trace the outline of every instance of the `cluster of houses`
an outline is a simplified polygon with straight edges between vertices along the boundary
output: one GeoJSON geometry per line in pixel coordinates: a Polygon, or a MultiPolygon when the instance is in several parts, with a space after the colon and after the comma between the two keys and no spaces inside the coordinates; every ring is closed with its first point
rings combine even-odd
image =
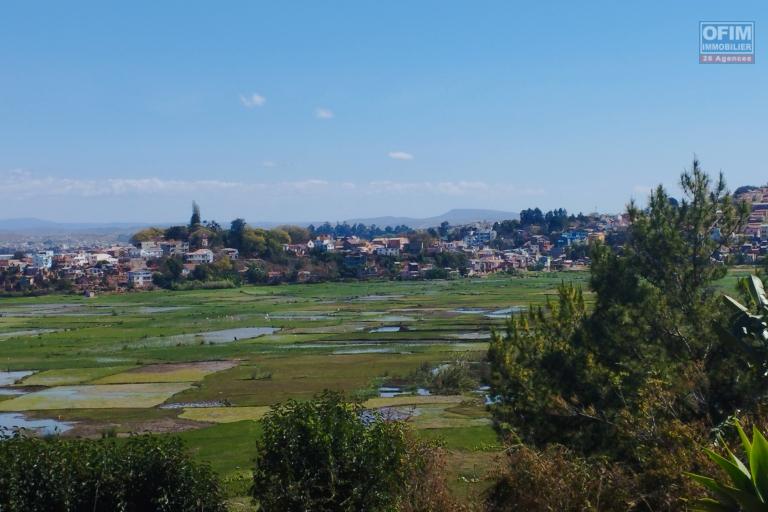
{"type": "MultiPolygon", "coordinates": [[[[322,235],[304,243],[288,243],[283,246],[285,253],[295,261],[325,253],[332,254],[358,277],[386,276],[407,279],[426,278],[434,271],[441,277],[454,278],[464,275],[482,275],[498,272],[524,270],[548,271],[552,270],[585,269],[589,264],[588,251],[572,250],[596,242],[605,242],[610,235],[625,230],[629,222],[626,215],[594,215],[588,223],[557,233],[542,233],[538,226],[521,227],[502,236],[490,225],[481,223],[461,228],[461,238],[446,236],[441,238],[396,236],[365,239],[354,236],[338,237],[322,235]],[[440,258],[439,254],[464,255],[460,258],[440,258]],[[453,266],[441,267],[438,262],[454,262],[453,266]],[[461,269],[456,263],[462,261],[461,269]]],[[[241,273],[253,259],[242,259],[236,248],[209,248],[205,239],[201,247],[191,248],[187,241],[160,239],[132,245],[118,244],[69,250],[42,249],[22,254],[0,254],[0,272],[13,276],[19,288],[26,289],[38,287],[53,280],[65,280],[81,291],[104,289],[140,289],[152,286],[154,273],[158,271],[157,262],[164,257],[174,257],[183,261],[182,275],[189,275],[200,265],[213,263],[226,258],[241,273]]],[[[715,255],[723,259],[733,256],[734,250],[742,260],[753,261],[768,254],[768,187],[749,191],[747,198],[752,209],[748,224],[729,254],[715,255]]],[[[267,282],[279,282],[287,279],[288,270],[277,265],[266,265],[267,282]]],[[[318,269],[307,263],[293,278],[299,282],[312,281],[318,269]]]]}
{"type": "MultiPolygon", "coordinates": [[[[604,233],[592,230],[567,231],[554,244],[547,236],[529,233],[523,229],[520,234],[526,241],[515,249],[499,249],[492,246],[498,234],[488,225],[477,225],[460,240],[434,240],[427,242],[402,236],[384,237],[368,240],[352,236],[342,237],[320,236],[305,243],[283,245],[286,254],[295,258],[308,258],[314,253],[336,253],[347,269],[353,269],[358,277],[394,276],[404,279],[428,278],[430,272],[439,271],[440,276],[456,278],[462,275],[478,275],[522,269],[548,270],[587,267],[588,259],[569,260],[564,257],[566,247],[604,237],[604,233]],[[436,264],[440,253],[464,254],[467,266],[440,267],[436,264]]],[[[21,289],[35,288],[53,280],[66,280],[80,291],[151,288],[158,261],[164,257],[177,257],[183,261],[182,275],[189,275],[198,265],[209,264],[224,258],[236,262],[240,271],[245,271],[248,260],[239,261],[239,250],[232,248],[208,248],[204,240],[202,248],[192,249],[187,241],[157,239],[141,242],[135,246],[119,244],[75,250],[39,250],[23,255],[0,254],[0,272],[12,270],[21,289]]],[[[287,270],[273,267],[267,271],[267,282],[285,281],[287,270]]],[[[296,275],[296,280],[304,282],[313,280],[313,267],[309,266],[296,275]]]]}
{"type": "Polygon", "coordinates": [[[236,261],[239,252],[234,248],[215,252],[210,249],[204,248],[190,251],[188,242],[159,240],[143,242],[138,246],[116,244],[108,247],[83,248],[71,251],[38,250],[24,255],[0,254],[0,271],[7,272],[12,271],[18,278],[19,287],[23,289],[34,288],[53,279],[70,281],[76,288],[84,291],[98,289],[145,288],[151,286],[153,274],[156,269],[151,267],[151,263],[164,256],[181,256],[184,261],[183,274],[187,274],[200,264],[211,263],[219,256],[225,256],[236,261]]]}
{"type": "Polygon", "coordinates": [[[747,224],[743,231],[744,236],[741,244],[737,249],[740,259],[744,262],[749,263],[768,255],[768,187],[761,187],[747,192],[740,195],[738,199],[749,202],[751,209],[747,224]]]}
{"type": "MultiPolygon", "coordinates": [[[[562,270],[587,268],[590,262],[586,250],[573,250],[594,242],[605,242],[610,235],[625,230],[630,222],[626,215],[593,215],[577,228],[555,233],[543,233],[540,226],[518,226],[514,233],[497,233],[489,223],[479,223],[458,228],[459,236],[428,237],[400,236],[380,237],[369,240],[353,236],[337,237],[322,235],[304,243],[290,243],[283,246],[285,253],[293,259],[310,259],[314,254],[331,253],[358,277],[386,276],[407,279],[423,278],[436,271],[438,276],[452,278],[462,275],[482,275],[496,272],[520,270],[562,270]],[[460,258],[440,258],[438,254],[464,255],[460,258]],[[453,262],[452,266],[441,267],[438,263],[453,262]]],[[[64,280],[80,290],[147,288],[151,286],[158,261],[164,257],[173,257],[183,261],[182,275],[189,275],[198,266],[226,259],[240,272],[245,272],[250,259],[241,259],[238,250],[233,248],[210,248],[204,238],[200,247],[191,248],[187,241],[157,238],[134,245],[97,243],[77,249],[60,249],[40,248],[12,254],[0,254],[0,269],[7,283],[10,275],[19,289],[31,289],[41,287],[55,280],[64,280]]],[[[719,259],[752,262],[768,255],[768,187],[751,188],[737,197],[752,204],[749,220],[737,243],[713,256],[719,259]]],[[[266,265],[267,282],[279,282],[287,279],[288,270],[277,265],[266,265]]],[[[302,282],[313,280],[318,269],[310,264],[303,264],[293,279],[302,282]]],[[[711,236],[723,236],[715,230],[711,236]]]]}
{"type": "MultiPolygon", "coordinates": [[[[504,244],[494,244],[499,235],[488,224],[480,223],[473,225],[460,240],[434,239],[427,245],[421,241],[414,241],[404,237],[384,237],[367,240],[352,236],[337,238],[322,236],[303,244],[287,244],[284,248],[287,252],[301,257],[312,251],[341,253],[346,265],[365,267],[369,274],[376,274],[377,255],[394,258],[398,276],[404,279],[422,278],[435,268],[436,264],[415,261],[414,254],[419,254],[434,259],[439,253],[457,253],[466,256],[466,268],[461,269],[465,275],[482,275],[497,272],[520,270],[550,270],[585,269],[590,262],[586,256],[576,259],[568,259],[568,248],[578,245],[587,245],[594,241],[605,241],[607,231],[626,228],[627,220],[624,216],[606,216],[600,221],[596,221],[593,226],[563,232],[553,242],[548,235],[538,234],[532,229],[519,229],[514,238],[523,241],[519,246],[512,248],[500,248],[504,244]]],[[[447,277],[458,277],[460,268],[440,268],[447,277]]]]}

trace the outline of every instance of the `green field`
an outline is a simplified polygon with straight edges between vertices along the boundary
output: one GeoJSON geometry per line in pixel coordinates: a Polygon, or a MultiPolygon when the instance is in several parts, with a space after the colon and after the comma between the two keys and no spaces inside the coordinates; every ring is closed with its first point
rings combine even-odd
{"type": "Polygon", "coordinates": [[[435,368],[460,358],[469,362],[481,378],[482,361],[491,329],[503,327],[508,308],[520,308],[543,303],[563,280],[586,284],[586,272],[430,282],[355,282],[176,292],[162,291],[106,295],[88,299],[74,296],[0,299],[0,372],[35,371],[5,386],[20,394],[0,397],[0,411],[24,413],[29,419],[54,419],[71,424],[66,436],[99,436],[103,431],[180,433],[197,457],[208,462],[223,476],[232,495],[244,494],[260,420],[272,404],[289,399],[306,399],[325,389],[341,390],[364,401],[366,407],[407,419],[422,437],[441,440],[449,451],[449,473],[457,493],[475,493],[484,487],[483,478],[501,447],[492,428],[481,391],[468,391],[461,395],[411,395],[379,396],[379,386],[394,387],[405,393],[415,391],[414,373],[424,365],[435,368]]]}

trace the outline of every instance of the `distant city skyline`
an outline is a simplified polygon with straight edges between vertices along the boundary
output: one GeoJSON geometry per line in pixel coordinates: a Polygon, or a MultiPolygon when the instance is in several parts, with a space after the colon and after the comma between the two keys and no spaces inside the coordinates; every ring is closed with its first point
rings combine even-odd
{"type": "Polygon", "coordinates": [[[454,209],[484,208],[517,212],[528,207],[619,213],[632,197],[643,203],[650,189],[661,182],[677,197],[677,179],[696,153],[709,173],[724,172],[730,187],[766,184],[768,177],[760,151],[767,137],[768,101],[762,37],[768,6],[755,0],[731,4],[713,1],[633,4],[607,2],[530,4],[504,1],[482,2],[395,1],[284,2],[170,3],[37,2],[5,5],[0,33],[0,219],[32,217],[63,222],[169,222],[187,218],[193,199],[201,205],[204,218],[226,221],[239,216],[253,222],[340,220],[381,216],[430,217],[454,209]],[[698,32],[700,20],[754,20],[755,65],[698,65],[698,32]]]}

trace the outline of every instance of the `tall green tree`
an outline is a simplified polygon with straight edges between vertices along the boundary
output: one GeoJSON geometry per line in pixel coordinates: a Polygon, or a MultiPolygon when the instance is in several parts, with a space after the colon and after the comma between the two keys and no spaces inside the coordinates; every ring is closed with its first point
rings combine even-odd
{"type": "Polygon", "coordinates": [[[193,230],[201,225],[201,217],[199,205],[193,200],[192,207],[192,213],[189,224],[190,230],[193,230]]]}
{"type": "Polygon", "coordinates": [[[242,250],[243,246],[243,241],[247,225],[246,221],[241,218],[237,218],[231,221],[227,242],[230,246],[239,250],[242,250]]]}
{"type": "Polygon", "coordinates": [[[496,335],[489,348],[493,393],[499,397],[492,410],[499,429],[520,441],[542,447],[559,442],[584,457],[603,456],[615,464],[629,467],[637,480],[642,510],[677,510],[680,496],[691,495],[691,483],[680,475],[681,466],[699,471],[704,463],[696,458],[696,445],[705,442],[711,430],[737,411],[753,411],[768,392],[763,366],[752,363],[747,355],[721,334],[730,320],[713,283],[725,275],[726,268],[712,256],[746,220],[746,207],[733,201],[722,177],[711,179],[694,159],[692,168],[681,175],[682,200],[674,202],[661,186],[652,193],[647,208],[627,207],[631,223],[624,246],[615,250],[603,245],[593,246],[590,286],[594,294],[594,307],[588,313],[578,295],[567,287],[560,287],[557,303],[511,321],[504,336],[496,335]]]}
{"type": "Polygon", "coordinates": [[[560,289],[559,306],[534,317],[515,319],[505,334],[494,339],[489,352],[499,404],[493,409],[498,424],[523,440],[542,445],[556,440],[584,453],[609,453],[637,464],[646,464],[641,448],[665,442],[664,431],[693,424],[714,425],[764,393],[763,384],[743,374],[756,371],[741,353],[725,345],[716,327],[726,320],[713,283],[727,272],[712,256],[745,221],[747,211],[728,194],[722,175],[713,181],[694,159],[692,168],[681,175],[680,184],[684,197],[676,204],[661,186],[654,191],[645,210],[630,203],[628,211],[631,222],[625,245],[617,251],[603,245],[593,247],[590,287],[594,293],[594,308],[588,315],[577,305],[581,303],[568,289],[560,289]],[[574,314],[563,316],[563,307],[574,314]],[[712,236],[716,229],[724,236],[712,236]]]}
{"type": "Polygon", "coordinates": [[[489,345],[488,358],[491,368],[491,382],[496,401],[492,406],[492,411],[502,433],[535,444],[558,440],[562,441],[563,434],[569,424],[578,423],[575,404],[571,404],[565,391],[577,385],[583,357],[575,352],[575,347],[571,342],[577,330],[581,328],[586,315],[586,307],[581,290],[571,284],[562,283],[558,288],[557,300],[547,300],[545,306],[530,309],[527,313],[512,317],[508,322],[505,335],[495,332],[489,345]]]}
{"type": "Polygon", "coordinates": [[[189,230],[187,226],[180,225],[182,226],[171,226],[165,230],[164,237],[167,240],[187,240],[189,237],[189,230]]]}

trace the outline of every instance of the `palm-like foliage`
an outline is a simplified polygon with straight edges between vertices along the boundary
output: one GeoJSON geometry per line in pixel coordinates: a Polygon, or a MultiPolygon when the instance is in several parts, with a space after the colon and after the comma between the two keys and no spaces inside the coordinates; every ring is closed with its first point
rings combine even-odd
{"type": "MultiPolygon", "coordinates": [[[[705,451],[708,455],[728,476],[729,482],[725,483],[703,475],[689,474],[689,476],[709,490],[714,496],[694,501],[692,510],[711,512],[768,512],[768,440],[754,428],[751,442],[741,426],[736,424],[746,458],[745,464],[720,440],[725,450],[726,458],[710,450],[705,451]]],[[[724,296],[724,302],[730,312],[729,328],[720,330],[721,338],[745,350],[749,356],[749,365],[760,370],[759,375],[768,376],[768,299],[762,282],[759,277],[753,275],[739,283],[746,305],[729,296],[724,296]]]]}
{"type": "Polygon", "coordinates": [[[741,426],[736,422],[737,428],[746,457],[747,463],[742,462],[722,441],[727,457],[723,457],[711,450],[706,450],[708,455],[727,475],[729,482],[722,482],[706,476],[688,473],[690,477],[712,492],[713,497],[700,499],[692,503],[691,510],[706,512],[768,512],[768,440],[754,427],[751,442],[741,426]]]}
{"type": "Polygon", "coordinates": [[[740,285],[747,299],[748,305],[744,305],[728,295],[724,295],[724,301],[731,312],[730,330],[721,332],[723,336],[739,344],[764,366],[768,360],[768,320],[768,299],[762,282],[757,276],[753,275],[742,281],[740,285]]]}

